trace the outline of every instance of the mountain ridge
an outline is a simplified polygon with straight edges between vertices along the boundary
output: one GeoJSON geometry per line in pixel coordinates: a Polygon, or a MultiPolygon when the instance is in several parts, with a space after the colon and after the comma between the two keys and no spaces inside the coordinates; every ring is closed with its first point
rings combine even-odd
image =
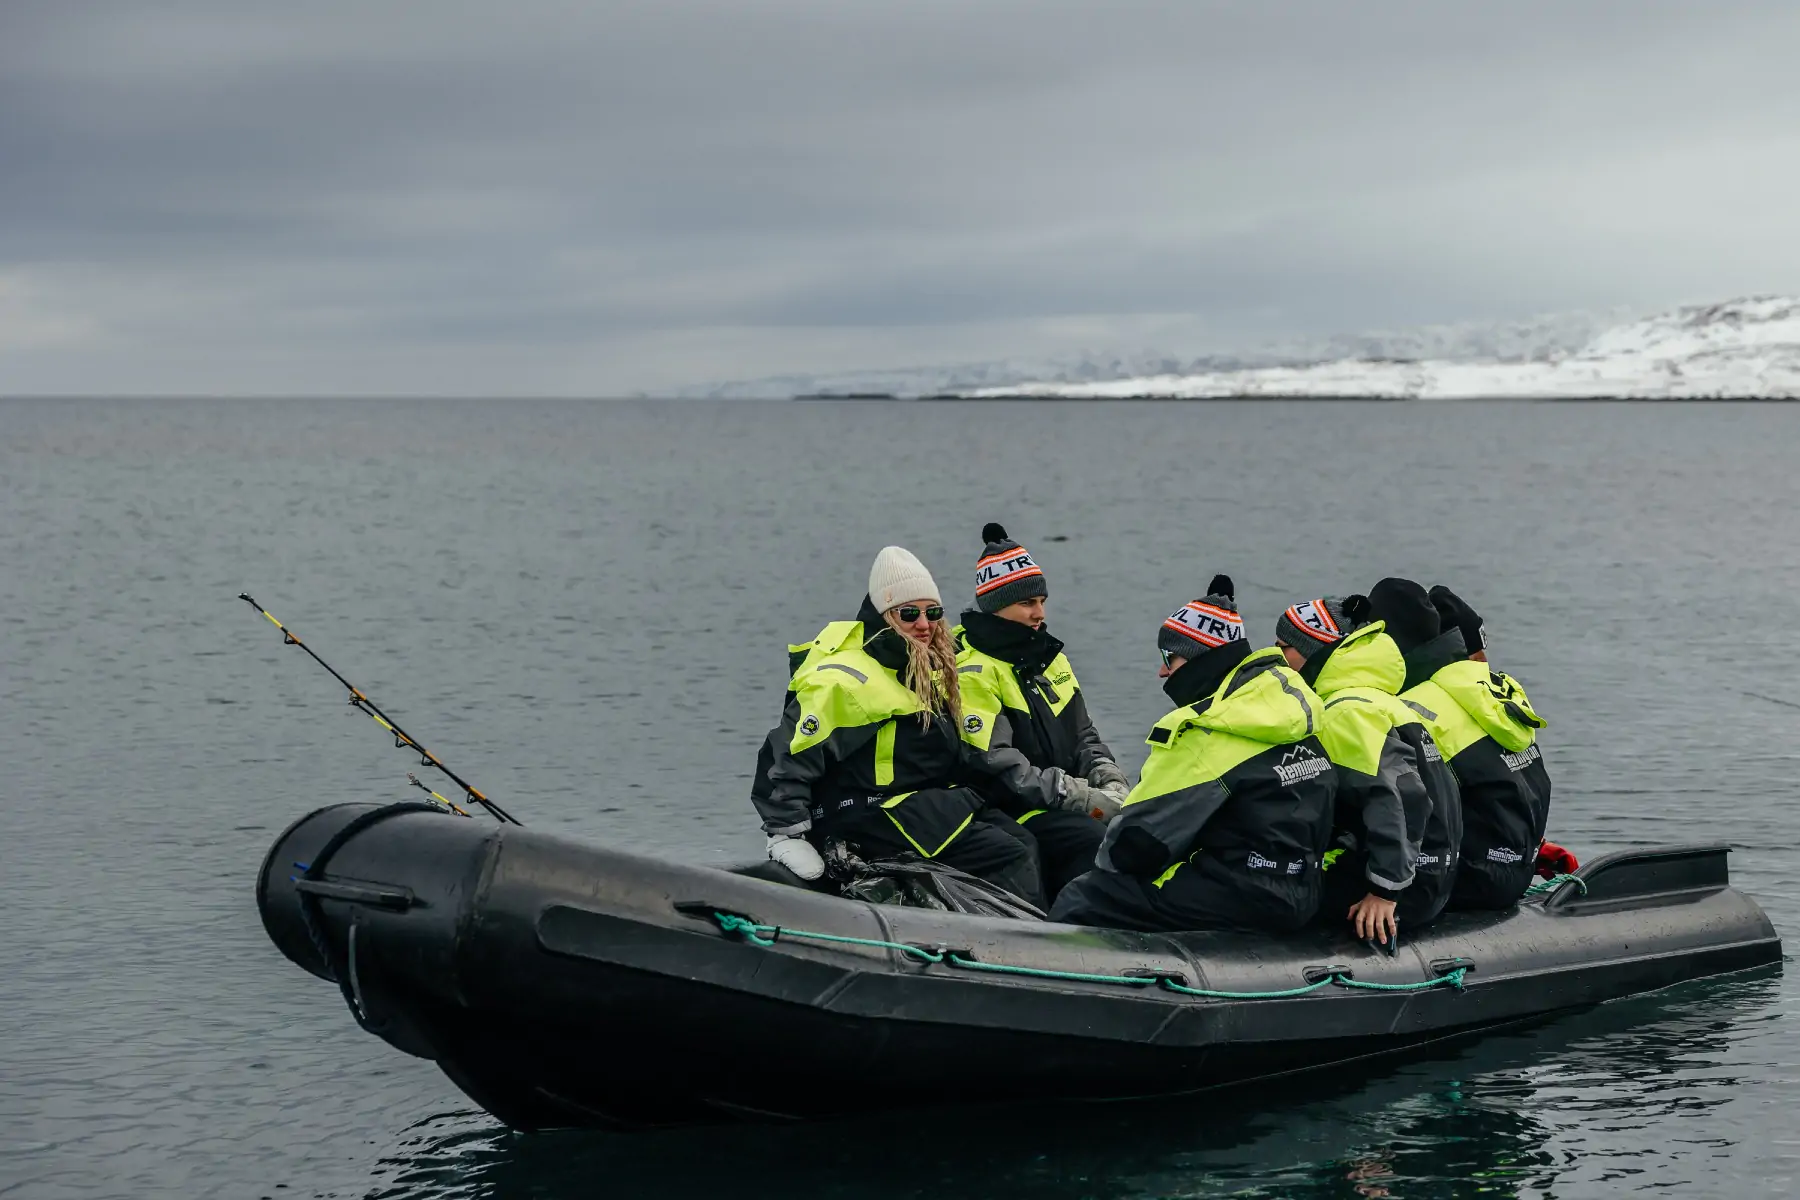
{"type": "Polygon", "coordinates": [[[1425,358],[1407,359],[1339,358],[1315,363],[1132,377],[1078,385],[1045,381],[968,392],[971,397],[1028,396],[1101,399],[1134,396],[1201,398],[1274,396],[1421,399],[1529,398],[1713,399],[1736,398],[1800,398],[1800,298],[1767,294],[1680,308],[1600,330],[1579,348],[1522,360],[1425,358]]]}
{"type": "Polygon", "coordinates": [[[1468,322],[1398,331],[1287,339],[1242,352],[1180,356],[1158,351],[1087,351],[1060,358],[1015,358],[944,366],[787,375],[685,388],[680,396],[720,398],[786,398],[796,396],[925,396],[1078,398],[1272,396],[1335,396],[1376,398],[1579,397],[1649,398],[1800,397],[1800,297],[1761,294],[1649,314],[1621,309],[1552,313],[1510,322],[1468,322]]]}

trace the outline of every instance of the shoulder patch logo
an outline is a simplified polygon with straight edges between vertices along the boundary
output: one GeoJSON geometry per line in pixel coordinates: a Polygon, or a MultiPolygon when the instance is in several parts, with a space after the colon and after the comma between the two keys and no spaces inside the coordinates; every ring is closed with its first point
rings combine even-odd
{"type": "Polygon", "coordinates": [[[972,713],[967,715],[964,721],[964,731],[971,734],[979,733],[984,727],[984,722],[981,716],[972,713]]]}
{"type": "Polygon", "coordinates": [[[820,721],[816,715],[806,715],[799,725],[799,729],[802,734],[809,737],[817,733],[820,727],[820,721]]]}

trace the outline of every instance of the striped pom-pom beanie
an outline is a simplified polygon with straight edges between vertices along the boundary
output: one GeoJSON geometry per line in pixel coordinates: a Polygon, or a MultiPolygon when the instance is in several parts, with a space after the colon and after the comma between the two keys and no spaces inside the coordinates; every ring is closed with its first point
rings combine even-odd
{"type": "Polygon", "coordinates": [[[1234,585],[1230,577],[1222,574],[1214,577],[1204,597],[1188,602],[1165,619],[1159,629],[1157,642],[1159,649],[1187,660],[1195,659],[1211,650],[1243,640],[1245,636],[1242,619],[1237,610],[1234,585]]]}
{"type": "Polygon", "coordinates": [[[1317,654],[1331,650],[1347,635],[1369,618],[1369,601],[1365,596],[1358,595],[1344,598],[1324,597],[1300,602],[1286,609],[1276,622],[1276,638],[1278,642],[1293,647],[1309,662],[1317,654]]]}
{"type": "Polygon", "coordinates": [[[1007,536],[1004,526],[990,521],[982,530],[984,549],[977,565],[976,582],[976,604],[981,611],[992,614],[1013,604],[1036,597],[1048,597],[1046,576],[1028,551],[1007,536]]]}

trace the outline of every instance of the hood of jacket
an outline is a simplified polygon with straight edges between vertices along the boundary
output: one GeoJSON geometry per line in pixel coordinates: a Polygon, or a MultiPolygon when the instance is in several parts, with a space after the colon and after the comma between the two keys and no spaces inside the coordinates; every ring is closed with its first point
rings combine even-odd
{"type": "Polygon", "coordinates": [[[1431,679],[1496,742],[1509,751],[1522,751],[1535,741],[1536,731],[1547,724],[1533,709],[1523,689],[1509,676],[1493,669],[1486,663],[1464,659],[1443,668],[1431,679]]]}
{"type": "MultiPolygon", "coordinates": [[[[1215,690],[1192,705],[1196,714],[1189,720],[1202,728],[1236,735],[1269,744],[1287,744],[1314,733],[1324,705],[1288,666],[1280,650],[1269,648],[1247,654],[1225,677],[1215,690]]],[[[1178,678],[1190,668],[1184,667],[1174,678],[1178,678]]]]}
{"type": "Polygon", "coordinates": [[[1064,651],[1064,644],[1045,628],[1035,628],[978,610],[967,610],[961,616],[961,627],[965,641],[977,651],[1019,668],[1029,675],[1041,673],[1064,651]]]}
{"type": "Polygon", "coordinates": [[[1366,687],[1397,696],[1407,678],[1405,660],[1397,644],[1385,631],[1385,622],[1376,621],[1355,630],[1330,651],[1312,683],[1313,688],[1321,697],[1328,697],[1349,687],[1366,687]]]}

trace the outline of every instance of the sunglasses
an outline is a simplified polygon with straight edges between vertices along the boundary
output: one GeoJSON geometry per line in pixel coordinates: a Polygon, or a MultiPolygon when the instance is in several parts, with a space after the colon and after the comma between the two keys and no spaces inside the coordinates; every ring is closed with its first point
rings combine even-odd
{"type": "Polygon", "coordinates": [[[1163,666],[1167,669],[1173,669],[1177,658],[1180,657],[1164,649],[1159,648],[1158,651],[1163,666]]]}
{"type": "Polygon", "coordinates": [[[944,610],[941,605],[933,605],[922,608],[916,605],[902,605],[895,610],[901,622],[907,624],[915,622],[923,615],[928,621],[937,622],[943,618],[944,610]]]}

